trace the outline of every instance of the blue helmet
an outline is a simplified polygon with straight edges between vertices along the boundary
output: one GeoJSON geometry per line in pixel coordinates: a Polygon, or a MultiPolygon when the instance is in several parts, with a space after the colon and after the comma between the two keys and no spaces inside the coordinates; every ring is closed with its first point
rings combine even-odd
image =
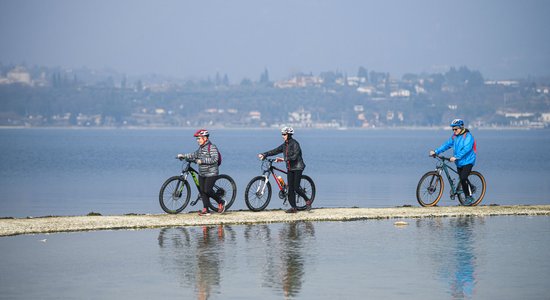
{"type": "Polygon", "coordinates": [[[461,119],[455,119],[451,122],[450,126],[453,127],[464,127],[464,121],[461,119]]]}

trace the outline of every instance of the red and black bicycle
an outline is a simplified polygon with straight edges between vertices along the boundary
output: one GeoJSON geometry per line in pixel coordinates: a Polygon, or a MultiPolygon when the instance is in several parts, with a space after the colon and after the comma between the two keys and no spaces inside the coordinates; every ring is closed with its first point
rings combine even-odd
{"type": "MultiPolygon", "coordinates": [[[[288,172],[272,165],[277,160],[268,158],[262,161],[261,169],[263,174],[259,176],[254,177],[248,184],[245,191],[245,203],[249,209],[256,212],[264,210],[268,205],[270,201],[272,193],[272,188],[269,180],[271,175],[275,181],[279,190],[279,198],[283,200],[283,204],[286,204],[288,197],[288,190],[283,178],[276,175],[276,171],[286,174],[288,172]]],[[[312,179],[306,175],[302,175],[299,188],[305,193],[311,202],[313,202],[315,198],[315,185],[312,179]]],[[[296,204],[298,210],[306,210],[306,200],[298,194],[296,196],[296,204]]]]}

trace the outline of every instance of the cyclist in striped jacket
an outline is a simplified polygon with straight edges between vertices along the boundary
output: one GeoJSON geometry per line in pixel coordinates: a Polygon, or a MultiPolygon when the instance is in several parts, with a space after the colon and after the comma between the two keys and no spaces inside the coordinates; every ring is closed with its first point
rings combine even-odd
{"type": "Polygon", "coordinates": [[[194,137],[196,137],[199,148],[197,151],[186,154],[178,154],[177,157],[181,159],[188,159],[193,160],[197,163],[199,171],[199,183],[200,193],[204,208],[199,213],[199,215],[204,216],[210,215],[208,203],[210,197],[211,198],[215,199],[218,204],[218,213],[223,213],[225,210],[225,201],[216,194],[213,189],[214,184],[219,174],[219,160],[218,149],[209,139],[209,132],[205,129],[200,129],[195,132],[194,137]]]}

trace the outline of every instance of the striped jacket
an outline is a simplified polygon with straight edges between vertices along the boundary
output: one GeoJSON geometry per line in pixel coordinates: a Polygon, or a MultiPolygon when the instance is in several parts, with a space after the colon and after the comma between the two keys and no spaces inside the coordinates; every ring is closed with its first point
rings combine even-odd
{"type": "Polygon", "coordinates": [[[201,163],[199,166],[199,175],[205,177],[210,177],[219,175],[218,156],[218,148],[208,140],[207,142],[200,146],[198,150],[192,153],[184,154],[184,158],[195,160],[200,159],[201,163]]]}

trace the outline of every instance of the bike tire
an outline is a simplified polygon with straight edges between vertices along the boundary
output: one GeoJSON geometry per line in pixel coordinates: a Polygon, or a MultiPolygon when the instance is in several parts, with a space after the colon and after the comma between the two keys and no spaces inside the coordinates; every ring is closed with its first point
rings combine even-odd
{"type": "Polygon", "coordinates": [[[165,181],[161,187],[159,194],[159,200],[161,208],[167,213],[172,214],[176,214],[184,210],[188,204],[190,199],[191,193],[190,186],[188,182],[184,180],[179,176],[174,176],[169,178],[165,181]]]}
{"type": "Polygon", "coordinates": [[[442,196],[444,187],[443,178],[435,171],[431,171],[424,174],[421,178],[419,182],[416,190],[416,194],[417,200],[420,205],[424,207],[431,207],[436,205],[440,200],[442,196]]]}
{"type": "MultiPolygon", "coordinates": [[[[300,189],[304,191],[306,195],[312,203],[315,199],[316,189],[314,182],[311,177],[310,177],[306,175],[302,175],[300,182],[300,189]]],[[[297,193],[296,194],[296,206],[298,210],[305,210],[306,208],[306,200],[297,193]]]]}
{"type": "Polygon", "coordinates": [[[462,192],[458,195],[458,199],[462,206],[477,206],[483,199],[485,195],[486,189],[486,182],[484,176],[480,173],[476,171],[472,171],[468,177],[469,184],[472,190],[472,196],[474,200],[471,204],[466,201],[464,193],[462,192]]]}
{"type": "Polygon", "coordinates": [[[248,184],[245,190],[245,203],[251,211],[258,212],[264,210],[268,205],[270,201],[272,193],[271,185],[269,181],[265,177],[261,176],[257,176],[252,179],[248,184]],[[262,194],[258,193],[263,186],[265,183],[265,188],[262,194]]]}
{"type": "MultiPolygon", "coordinates": [[[[237,187],[235,181],[229,175],[223,174],[218,176],[213,187],[214,193],[218,194],[221,198],[226,201],[225,209],[226,211],[231,207],[235,200],[237,192],[237,187]]],[[[218,210],[218,204],[215,199],[210,198],[209,206],[212,211],[217,212],[218,210]]]]}

